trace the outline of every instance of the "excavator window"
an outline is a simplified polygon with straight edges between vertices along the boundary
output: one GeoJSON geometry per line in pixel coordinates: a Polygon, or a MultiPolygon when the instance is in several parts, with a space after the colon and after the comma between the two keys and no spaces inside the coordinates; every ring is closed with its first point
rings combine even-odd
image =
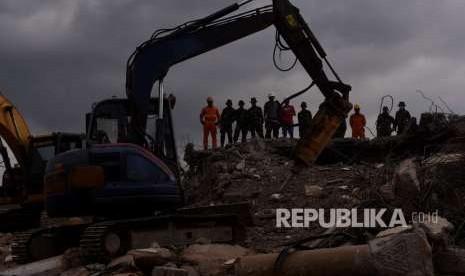
{"type": "Polygon", "coordinates": [[[97,133],[96,131],[97,139],[103,143],[117,143],[119,139],[118,119],[110,118],[97,118],[96,123],[97,133]]]}
{"type": "Polygon", "coordinates": [[[145,158],[141,156],[133,154],[127,154],[127,179],[130,181],[150,183],[154,184],[169,180],[169,176],[151,162],[145,158]]]}

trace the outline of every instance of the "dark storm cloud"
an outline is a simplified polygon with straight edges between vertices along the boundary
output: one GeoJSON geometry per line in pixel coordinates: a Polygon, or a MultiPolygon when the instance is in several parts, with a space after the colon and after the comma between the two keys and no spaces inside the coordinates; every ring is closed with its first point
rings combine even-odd
{"type": "MultiPolygon", "coordinates": [[[[232,3],[232,1],[205,0],[135,1],[129,0],[107,1],[81,0],[32,0],[26,1],[0,0],[0,88],[19,108],[35,132],[55,130],[84,131],[84,114],[94,102],[113,95],[124,96],[125,70],[126,60],[136,46],[148,38],[155,29],[175,26],[189,20],[196,19],[232,3]]],[[[405,100],[416,116],[429,106],[414,90],[421,89],[435,99],[440,94],[456,112],[464,112],[463,93],[465,67],[462,63],[465,56],[465,37],[463,13],[465,2],[458,0],[437,1],[433,0],[369,0],[320,1],[294,0],[294,4],[298,6],[326,49],[332,62],[344,80],[353,86],[353,100],[360,103],[372,126],[379,107],[379,99],[385,93],[393,94],[396,100],[405,100]]],[[[274,30],[270,29],[173,67],[167,77],[167,89],[177,95],[176,124],[180,140],[199,140],[198,113],[206,96],[213,95],[221,106],[227,98],[248,100],[251,95],[257,96],[262,104],[268,91],[273,90],[283,97],[306,86],[310,80],[300,68],[286,74],[275,70],[272,64],[274,30]]],[[[316,90],[301,98],[310,102],[314,112],[322,98],[316,90]]],[[[265,0],[257,0],[249,8],[271,3],[265,0]]]]}

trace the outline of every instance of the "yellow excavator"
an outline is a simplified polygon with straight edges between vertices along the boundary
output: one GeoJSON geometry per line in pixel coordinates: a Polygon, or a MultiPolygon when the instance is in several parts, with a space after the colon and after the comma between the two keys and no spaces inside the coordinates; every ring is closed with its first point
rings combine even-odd
{"type": "Polygon", "coordinates": [[[40,221],[41,213],[43,209],[43,176],[47,161],[58,153],[67,151],[76,148],[81,148],[83,135],[79,134],[74,134],[55,132],[43,135],[31,135],[29,128],[24,118],[16,108],[1,92],[0,95],[0,154],[2,158],[3,175],[0,187],[0,232],[21,230],[35,227],[40,221]]]}

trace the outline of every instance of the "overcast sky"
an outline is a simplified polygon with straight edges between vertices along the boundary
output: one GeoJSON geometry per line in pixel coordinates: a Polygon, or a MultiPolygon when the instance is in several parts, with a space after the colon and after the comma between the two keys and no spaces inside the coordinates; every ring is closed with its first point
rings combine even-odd
{"type": "MultiPolygon", "coordinates": [[[[148,39],[155,29],[171,27],[206,15],[234,2],[230,0],[99,0],[0,0],[0,89],[22,112],[34,133],[53,131],[84,132],[84,113],[89,111],[92,103],[114,95],[124,97],[125,70],[126,60],[138,44],[148,39]]],[[[463,89],[465,72],[465,0],[293,0],[327,51],[329,58],[343,80],[353,86],[351,101],[360,103],[372,129],[378,112],[382,95],[391,94],[396,101],[406,101],[408,109],[416,116],[428,109],[430,104],[414,91],[420,89],[439,104],[438,96],[442,97],[456,113],[465,112],[463,89]]],[[[212,95],[221,107],[228,97],[236,104],[239,99],[249,100],[250,96],[256,96],[262,106],[269,90],[277,91],[278,100],[308,85],[309,79],[300,66],[287,73],[278,72],[272,65],[272,52],[274,44],[274,28],[265,31],[173,67],[166,78],[167,89],[176,95],[178,100],[175,112],[177,134],[181,143],[188,139],[198,142],[200,138],[199,112],[207,96],[212,95]]],[[[308,101],[314,113],[322,98],[315,89],[294,103],[297,108],[301,100],[308,101]]],[[[256,0],[250,7],[270,4],[270,0],[256,0]]]]}

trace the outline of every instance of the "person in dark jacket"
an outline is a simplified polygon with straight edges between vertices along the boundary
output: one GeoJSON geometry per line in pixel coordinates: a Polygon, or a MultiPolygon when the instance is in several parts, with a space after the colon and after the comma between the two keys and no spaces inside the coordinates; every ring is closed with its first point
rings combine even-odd
{"type": "Polygon", "coordinates": [[[225,143],[226,134],[228,139],[228,143],[233,143],[232,130],[232,125],[235,119],[235,110],[232,106],[232,102],[229,98],[226,102],[226,106],[222,111],[220,118],[219,125],[220,123],[220,130],[221,138],[220,136],[221,143],[221,147],[224,147],[225,143]]]}
{"type": "Polygon", "coordinates": [[[405,102],[400,101],[398,107],[399,105],[399,109],[396,113],[395,118],[395,127],[397,134],[398,135],[402,134],[406,130],[410,123],[411,117],[410,113],[405,109],[405,102]]]}
{"type": "Polygon", "coordinates": [[[340,123],[333,136],[333,138],[344,138],[347,130],[347,125],[346,118],[344,118],[340,123]]]}
{"type": "Polygon", "coordinates": [[[248,112],[244,107],[245,103],[242,99],[238,102],[239,108],[235,110],[235,114],[234,119],[236,123],[236,125],[234,133],[234,143],[238,142],[239,135],[241,134],[241,141],[242,143],[246,142],[246,139],[248,130],[248,112]]]}
{"type": "Polygon", "coordinates": [[[265,103],[264,107],[264,111],[265,127],[266,131],[265,138],[270,139],[273,134],[273,138],[278,138],[280,125],[279,119],[279,115],[280,103],[276,100],[275,99],[275,95],[272,91],[268,96],[269,101],[265,103]]]}
{"type": "Polygon", "coordinates": [[[258,106],[257,105],[257,101],[255,97],[251,97],[251,106],[248,111],[249,127],[249,129],[251,133],[252,138],[256,138],[256,134],[261,138],[263,138],[263,123],[264,119],[262,109],[258,106]]]}
{"type": "Polygon", "coordinates": [[[377,136],[380,137],[386,137],[391,136],[392,131],[394,130],[395,120],[389,113],[389,110],[387,106],[383,106],[383,112],[378,116],[376,124],[377,132],[377,136]]]}
{"type": "Polygon", "coordinates": [[[312,118],[312,114],[307,108],[307,104],[306,102],[302,102],[301,105],[301,110],[302,111],[298,112],[299,132],[299,136],[302,138],[303,137],[305,132],[308,128],[310,125],[312,118]]]}

